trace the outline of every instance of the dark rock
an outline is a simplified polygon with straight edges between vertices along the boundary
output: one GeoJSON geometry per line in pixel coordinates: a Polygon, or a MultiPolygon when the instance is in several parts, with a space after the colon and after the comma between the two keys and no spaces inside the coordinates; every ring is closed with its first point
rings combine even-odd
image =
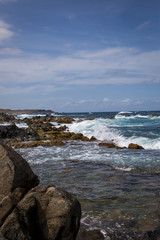
{"type": "Polygon", "coordinates": [[[33,141],[34,139],[36,141],[40,140],[40,136],[39,136],[38,132],[33,129],[29,127],[25,130],[25,131],[27,135],[28,139],[33,141]]]}
{"type": "Polygon", "coordinates": [[[158,115],[153,114],[149,117],[152,118],[159,116],[158,115]]]}
{"type": "Polygon", "coordinates": [[[112,142],[106,143],[103,142],[98,144],[100,146],[105,146],[109,148],[123,149],[125,149],[125,147],[120,147],[116,145],[112,142]]]}
{"type": "Polygon", "coordinates": [[[81,229],[80,230],[76,239],[77,240],[103,240],[105,239],[103,235],[99,229],[92,229],[94,230],[88,229],[83,228],[81,229]]]}
{"type": "Polygon", "coordinates": [[[59,240],[75,240],[79,227],[80,222],[81,210],[79,202],[70,194],[61,189],[56,187],[52,185],[42,186],[36,187],[29,191],[25,196],[18,204],[12,213],[8,217],[5,221],[1,228],[1,233],[3,237],[9,240],[14,240],[12,239],[21,240],[59,240]]]}
{"type": "Polygon", "coordinates": [[[96,141],[97,140],[93,135],[90,139],[90,141],[96,141]]]}
{"type": "Polygon", "coordinates": [[[0,201],[1,201],[3,197],[10,195],[16,188],[25,188],[26,190],[27,191],[36,186],[39,182],[38,178],[33,172],[28,163],[15,151],[11,148],[7,147],[5,144],[1,143],[0,146],[0,170],[1,168],[0,175],[0,201]]]}
{"type": "Polygon", "coordinates": [[[131,143],[128,145],[128,149],[145,149],[143,147],[137,144],[131,143]]]}
{"type": "Polygon", "coordinates": [[[144,235],[142,239],[143,240],[160,240],[160,226],[159,226],[153,231],[147,231],[144,235]]]}
{"type": "Polygon", "coordinates": [[[29,190],[37,185],[38,185],[39,181],[37,177],[32,171],[28,163],[17,153],[12,149],[1,143],[0,146],[0,170],[1,168],[0,175],[0,226],[2,225],[4,221],[24,195],[29,190]]]}
{"type": "Polygon", "coordinates": [[[72,133],[72,136],[69,138],[72,140],[81,140],[83,138],[83,134],[81,133],[72,133]]]}
{"type": "Polygon", "coordinates": [[[84,119],[87,120],[94,120],[96,118],[86,118],[88,119],[84,119]]]}
{"type": "Polygon", "coordinates": [[[26,189],[20,188],[16,188],[12,193],[7,196],[5,196],[2,200],[1,202],[0,200],[0,226],[1,226],[7,217],[11,212],[17,204],[22,198],[25,194],[26,193],[26,189]]]}
{"type": "Polygon", "coordinates": [[[15,117],[13,115],[9,115],[5,113],[1,112],[0,115],[0,123],[7,122],[9,122],[15,120],[15,117]]]}
{"type": "Polygon", "coordinates": [[[19,128],[14,124],[10,125],[4,126],[0,126],[0,139],[9,138],[13,138],[20,137],[20,139],[22,139],[27,138],[27,134],[24,129],[19,128]]]}
{"type": "Polygon", "coordinates": [[[113,120],[115,119],[115,117],[109,116],[108,119],[113,120]]]}

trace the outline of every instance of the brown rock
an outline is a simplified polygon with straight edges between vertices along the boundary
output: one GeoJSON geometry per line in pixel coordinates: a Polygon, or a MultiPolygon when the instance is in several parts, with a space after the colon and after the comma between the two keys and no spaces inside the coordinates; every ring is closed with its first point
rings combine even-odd
{"type": "Polygon", "coordinates": [[[97,140],[93,135],[90,139],[90,141],[96,141],[97,140]]]}
{"type": "Polygon", "coordinates": [[[96,118],[87,118],[84,120],[94,120],[96,118]]]}
{"type": "Polygon", "coordinates": [[[83,138],[83,134],[81,133],[72,133],[72,136],[69,138],[72,140],[81,140],[83,138]]]}
{"type": "Polygon", "coordinates": [[[0,145],[0,170],[1,168],[0,175],[0,200],[1,202],[2,198],[10,194],[17,188],[25,188],[26,190],[27,191],[36,186],[39,182],[38,177],[34,174],[26,160],[25,160],[15,151],[11,148],[2,143],[0,145]]]}
{"type": "Polygon", "coordinates": [[[128,149],[145,149],[143,147],[137,144],[131,143],[128,145],[128,149]]]}
{"type": "Polygon", "coordinates": [[[57,117],[53,119],[55,120],[54,121],[58,123],[67,123],[65,124],[69,123],[68,124],[73,122],[75,120],[69,117],[57,117]]]}
{"type": "Polygon", "coordinates": [[[1,228],[1,235],[5,238],[9,240],[14,240],[12,239],[21,240],[59,240],[75,240],[79,227],[80,222],[81,210],[79,202],[70,194],[61,189],[56,187],[52,185],[42,186],[36,187],[29,191],[5,221],[1,228]]]}
{"type": "Polygon", "coordinates": [[[25,190],[25,189],[20,188],[16,188],[11,195],[10,193],[9,195],[4,197],[0,203],[0,227],[4,221],[9,214],[10,214],[13,209],[22,198],[24,195],[26,191],[25,190]]]}
{"type": "Polygon", "coordinates": [[[1,123],[6,122],[14,121],[15,119],[16,118],[12,115],[9,115],[5,113],[1,112],[0,115],[0,121],[1,123]]]}
{"type": "Polygon", "coordinates": [[[102,142],[102,143],[97,144],[100,146],[105,146],[109,148],[123,149],[125,149],[125,147],[120,147],[111,142],[107,143],[102,142]]]}
{"type": "Polygon", "coordinates": [[[77,239],[78,240],[103,240],[105,239],[103,235],[100,231],[99,229],[95,229],[91,230],[92,229],[87,229],[83,228],[81,231],[81,228],[78,234],[77,239]]]}
{"type": "Polygon", "coordinates": [[[109,116],[108,119],[113,120],[116,118],[112,116],[109,116]]]}

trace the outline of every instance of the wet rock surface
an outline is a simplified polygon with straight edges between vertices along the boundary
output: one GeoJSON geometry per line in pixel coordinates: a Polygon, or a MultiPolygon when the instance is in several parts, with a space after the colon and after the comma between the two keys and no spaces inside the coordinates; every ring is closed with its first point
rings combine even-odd
{"type": "Polygon", "coordinates": [[[82,227],[82,230],[81,228],[76,239],[77,240],[105,240],[105,237],[104,236],[99,229],[92,229],[94,230],[90,229],[86,229],[85,227],[82,227]]]}
{"type": "Polygon", "coordinates": [[[53,185],[41,186],[37,186],[39,182],[38,177],[34,174],[29,165],[19,154],[2,143],[0,145],[0,217],[0,239],[17,240],[35,240],[39,239],[42,240],[46,239],[51,240],[55,239],[64,240],[75,240],[79,227],[81,214],[81,209],[79,201],[69,193],[60,188],[53,185]]]}
{"type": "Polygon", "coordinates": [[[15,117],[13,115],[9,115],[5,113],[1,112],[0,113],[0,123],[7,122],[9,122],[15,120],[15,117]]]}
{"type": "Polygon", "coordinates": [[[129,150],[130,149],[145,149],[143,147],[137,144],[131,143],[128,145],[129,150]]]}
{"type": "Polygon", "coordinates": [[[125,147],[120,147],[116,145],[112,142],[107,143],[101,142],[103,143],[99,143],[99,146],[104,146],[110,148],[123,149],[125,149],[125,147]]]}
{"type": "MultiPolygon", "coordinates": [[[[12,146],[16,148],[22,148],[42,146],[48,146],[46,147],[55,146],[61,146],[65,144],[65,142],[70,140],[75,141],[77,140],[90,142],[98,140],[93,136],[89,138],[80,133],[69,132],[67,126],[62,124],[72,124],[75,120],[69,117],[56,117],[48,115],[42,117],[38,116],[31,118],[26,118],[22,120],[13,118],[14,116],[3,113],[0,114],[7,116],[11,121],[11,125],[4,126],[0,126],[0,137],[8,146],[12,146]],[[18,128],[14,123],[24,123],[29,126],[26,128],[18,128]],[[54,123],[60,125],[59,127],[54,125],[54,123]]],[[[120,149],[124,149],[127,147],[121,147],[116,145],[112,139],[110,142],[101,142],[97,145],[104,146],[110,148],[120,149]]],[[[128,144],[128,149],[142,149],[144,148],[134,143],[128,144]]],[[[89,118],[85,120],[94,120],[94,118],[89,118]]],[[[84,121],[83,119],[79,121],[84,121]]]]}

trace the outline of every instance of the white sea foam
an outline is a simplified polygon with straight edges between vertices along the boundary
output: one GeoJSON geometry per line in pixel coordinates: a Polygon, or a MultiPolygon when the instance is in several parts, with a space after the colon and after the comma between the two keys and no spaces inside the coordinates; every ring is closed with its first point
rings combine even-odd
{"type": "Polygon", "coordinates": [[[12,124],[8,122],[3,122],[5,123],[0,123],[0,126],[7,126],[12,124]]]}
{"type": "MultiPolygon", "coordinates": [[[[72,124],[68,125],[68,127],[71,132],[80,133],[90,138],[92,136],[96,137],[97,140],[104,141],[114,141],[114,143],[121,147],[128,147],[129,143],[134,143],[142,146],[146,149],[160,149],[160,138],[158,138],[154,139],[145,137],[133,136],[127,138],[123,136],[123,132],[119,129],[113,127],[112,122],[110,125],[110,120],[106,119],[97,119],[90,121],[88,120],[80,122],[75,122],[72,124]]],[[[140,122],[140,124],[136,126],[143,126],[140,122]]],[[[119,126],[117,121],[117,126],[121,127],[119,126]]],[[[135,126],[137,125],[132,125],[135,126]]]]}
{"type": "Polygon", "coordinates": [[[117,114],[129,114],[127,113],[131,114],[133,112],[125,112],[127,111],[124,112],[122,111],[117,114]]]}
{"type": "Polygon", "coordinates": [[[45,117],[47,115],[45,114],[19,114],[19,116],[18,114],[16,118],[18,119],[22,119],[22,120],[26,118],[31,118],[39,116],[41,117],[45,117]]]}
{"type": "Polygon", "coordinates": [[[16,123],[16,126],[19,128],[27,128],[29,126],[25,123],[16,123]]]}

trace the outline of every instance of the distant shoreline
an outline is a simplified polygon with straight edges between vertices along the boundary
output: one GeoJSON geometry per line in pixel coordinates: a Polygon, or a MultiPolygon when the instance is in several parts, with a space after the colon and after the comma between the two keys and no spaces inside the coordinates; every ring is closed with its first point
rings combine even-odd
{"type": "Polygon", "coordinates": [[[18,110],[4,109],[0,109],[0,113],[13,114],[51,114],[55,112],[51,110],[37,109],[26,109],[18,110]]]}

